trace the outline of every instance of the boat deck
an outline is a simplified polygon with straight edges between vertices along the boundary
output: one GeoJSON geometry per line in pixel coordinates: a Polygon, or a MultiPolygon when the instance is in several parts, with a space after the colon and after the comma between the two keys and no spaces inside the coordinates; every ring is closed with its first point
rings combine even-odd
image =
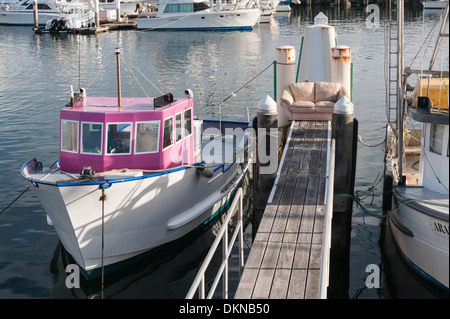
{"type": "Polygon", "coordinates": [[[326,213],[326,206],[327,174],[334,174],[334,170],[328,166],[328,150],[330,145],[331,125],[326,121],[295,122],[290,136],[286,144],[285,154],[280,163],[281,171],[272,191],[273,199],[267,205],[256,235],[235,296],[238,299],[257,299],[261,298],[280,299],[312,299],[323,298],[323,292],[320,287],[322,281],[328,282],[328,263],[323,263],[323,259],[329,260],[329,249],[325,249],[326,245],[325,233],[330,232],[330,227],[324,227],[331,218],[326,213]]]}

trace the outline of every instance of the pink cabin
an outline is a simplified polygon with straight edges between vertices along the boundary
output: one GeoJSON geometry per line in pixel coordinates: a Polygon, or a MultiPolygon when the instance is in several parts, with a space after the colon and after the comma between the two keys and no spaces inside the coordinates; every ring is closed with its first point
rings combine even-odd
{"type": "Polygon", "coordinates": [[[62,109],[60,113],[61,136],[60,145],[60,165],[62,170],[73,172],[79,172],[85,167],[89,166],[96,172],[102,172],[114,169],[144,169],[151,170],[168,168],[185,164],[192,164],[194,160],[193,107],[193,101],[191,97],[160,103],[161,98],[122,98],[120,107],[118,107],[118,99],[111,97],[85,97],[83,101],[62,109]]]}

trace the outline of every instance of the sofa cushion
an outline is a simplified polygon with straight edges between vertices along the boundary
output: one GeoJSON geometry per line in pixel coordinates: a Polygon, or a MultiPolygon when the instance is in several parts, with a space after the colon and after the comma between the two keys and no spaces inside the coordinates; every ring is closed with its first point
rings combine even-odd
{"type": "Polygon", "coordinates": [[[315,107],[321,109],[334,108],[335,104],[335,102],[331,101],[319,101],[315,103],[315,107]]]}
{"type": "Polygon", "coordinates": [[[314,102],[315,101],[314,82],[302,82],[298,83],[290,84],[290,88],[293,94],[294,100],[294,101],[298,101],[298,100],[314,102]]]}
{"type": "Polygon", "coordinates": [[[332,82],[315,82],[315,102],[324,101],[329,101],[336,102],[338,98],[340,87],[341,89],[341,84],[332,82]]]}
{"type": "Polygon", "coordinates": [[[309,108],[313,108],[315,107],[315,103],[311,101],[296,101],[292,103],[292,109],[309,108]]]}

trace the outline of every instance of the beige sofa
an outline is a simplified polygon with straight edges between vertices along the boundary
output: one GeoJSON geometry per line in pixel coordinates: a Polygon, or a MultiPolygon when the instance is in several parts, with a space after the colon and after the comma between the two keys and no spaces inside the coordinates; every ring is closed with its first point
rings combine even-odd
{"type": "Polygon", "coordinates": [[[343,86],[339,83],[331,82],[302,82],[298,83],[294,83],[287,86],[282,93],[280,105],[282,106],[284,115],[287,120],[331,120],[335,103],[343,97],[345,96],[349,97],[343,86]]]}

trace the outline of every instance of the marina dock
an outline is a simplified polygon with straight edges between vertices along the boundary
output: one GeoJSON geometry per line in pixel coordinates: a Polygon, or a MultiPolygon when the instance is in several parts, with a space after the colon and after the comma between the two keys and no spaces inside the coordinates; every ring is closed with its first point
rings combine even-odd
{"type": "Polygon", "coordinates": [[[241,299],[274,298],[279,299],[293,298],[298,299],[309,299],[326,298],[326,289],[328,281],[329,254],[331,231],[332,197],[334,166],[334,149],[331,142],[331,121],[294,121],[291,127],[274,185],[258,229],[236,293],[234,298],[241,299]]]}

